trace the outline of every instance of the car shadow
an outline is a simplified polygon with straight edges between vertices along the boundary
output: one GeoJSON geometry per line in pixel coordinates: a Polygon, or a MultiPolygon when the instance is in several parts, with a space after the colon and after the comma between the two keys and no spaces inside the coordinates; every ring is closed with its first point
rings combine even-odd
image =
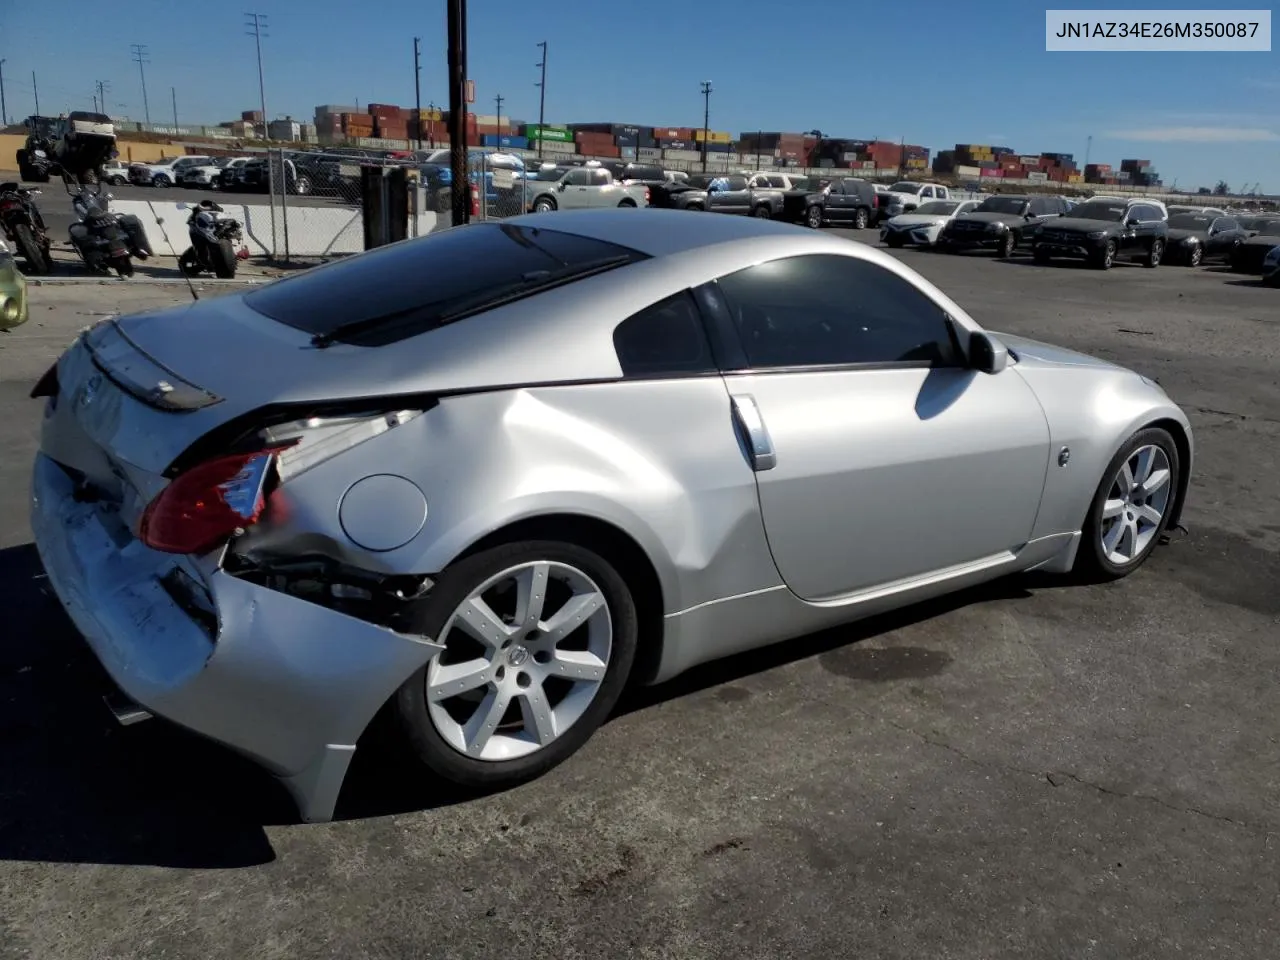
{"type": "MultiPolygon", "coordinates": [[[[4,643],[0,644],[0,749],[5,759],[0,783],[0,860],[227,869],[259,865],[276,859],[265,827],[299,823],[295,807],[283,788],[261,767],[227,749],[157,718],[122,728],[109,713],[102,699],[113,686],[51,592],[33,544],[0,550],[0,602],[8,617],[4,643]]],[[[967,590],[907,609],[703,665],[663,685],[630,690],[615,714],[625,715],[912,624],[973,603],[1030,596],[1030,589],[1060,584],[1059,579],[1028,575],[967,590]]],[[[452,787],[435,778],[407,753],[401,739],[390,735],[390,720],[384,710],[362,738],[339,801],[336,820],[355,820],[438,808],[477,799],[484,793],[452,787]]]]}

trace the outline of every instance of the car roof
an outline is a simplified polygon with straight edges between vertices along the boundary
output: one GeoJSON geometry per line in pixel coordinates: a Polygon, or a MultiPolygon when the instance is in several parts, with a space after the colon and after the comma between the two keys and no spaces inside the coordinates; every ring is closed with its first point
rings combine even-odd
{"type": "MultiPolygon", "coordinates": [[[[728,216],[697,216],[681,210],[647,208],[643,211],[620,209],[559,211],[554,214],[529,214],[508,219],[506,223],[550,228],[623,245],[652,257],[661,257],[679,254],[717,244],[753,241],[763,238],[814,237],[814,231],[794,225],[761,218],[728,216]],[[547,221],[553,215],[554,225],[547,221]]],[[[833,235],[817,234],[831,239],[834,245],[842,245],[849,242],[833,235]]]]}

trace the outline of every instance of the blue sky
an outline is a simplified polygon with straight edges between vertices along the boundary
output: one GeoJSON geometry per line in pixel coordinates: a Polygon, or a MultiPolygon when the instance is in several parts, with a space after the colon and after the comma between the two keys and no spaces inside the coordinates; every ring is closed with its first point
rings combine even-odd
{"type": "MultiPolygon", "coordinates": [[[[736,0],[732,8],[665,2],[573,7],[506,0],[471,0],[469,14],[470,74],[477,84],[476,113],[494,113],[494,94],[504,96],[503,114],[536,121],[538,41],[548,40],[548,122],[603,120],[644,124],[701,125],[700,80],[712,80],[711,126],[732,131],[821,129],[830,135],[905,140],[939,150],[960,142],[1008,145],[1019,152],[1068,151],[1082,162],[1092,134],[1091,161],[1117,164],[1126,156],[1151,160],[1169,185],[1262,184],[1263,191],[1280,193],[1280,60],[1275,53],[1047,53],[1044,49],[1044,5],[1008,0],[965,5],[922,0],[894,8],[888,4],[794,7],[771,0],[736,0]],[[846,53],[838,48],[848,23],[860,26],[846,53]]],[[[259,103],[253,46],[238,5],[131,0],[123,6],[99,5],[97,12],[25,2],[0,4],[0,48],[10,117],[33,112],[31,70],[36,69],[43,112],[90,107],[95,80],[109,81],[111,112],[142,120],[142,94],[130,43],[148,43],[147,84],[153,122],[171,121],[170,88],[176,88],[181,123],[230,120],[259,103]]],[[[365,6],[332,0],[255,0],[271,26],[264,47],[268,113],[309,118],[316,103],[413,102],[412,36],[423,37],[422,103],[445,103],[445,4],[386,0],[365,6]]],[[[1127,9],[1170,8],[1129,1],[1127,9]]]]}

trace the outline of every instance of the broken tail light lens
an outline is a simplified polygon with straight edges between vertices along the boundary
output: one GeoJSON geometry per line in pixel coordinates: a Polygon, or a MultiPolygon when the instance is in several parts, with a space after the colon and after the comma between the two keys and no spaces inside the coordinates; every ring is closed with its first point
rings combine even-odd
{"type": "Polygon", "coordinates": [[[279,447],[256,452],[223,456],[202,463],[177,476],[147,507],[140,522],[139,539],[151,549],[173,554],[203,554],[224,542],[237,532],[257,522],[266,504],[265,487],[279,447]]]}

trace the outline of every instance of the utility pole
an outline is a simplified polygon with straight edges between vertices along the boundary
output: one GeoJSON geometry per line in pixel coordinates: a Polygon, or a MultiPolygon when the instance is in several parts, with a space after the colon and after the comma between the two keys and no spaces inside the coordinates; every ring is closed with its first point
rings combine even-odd
{"type": "Polygon", "coordinates": [[[423,122],[420,97],[420,76],[421,72],[420,57],[420,48],[421,38],[415,37],[413,41],[414,53],[415,87],[415,106],[417,118],[417,135],[416,140],[417,148],[420,152],[423,146],[421,132],[423,122]]]}
{"type": "Polygon", "coordinates": [[[499,94],[495,96],[496,112],[496,126],[498,130],[499,147],[501,147],[502,135],[502,116],[501,111],[504,98],[499,94]]]}
{"type": "Polygon", "coordinates": [[[458,226],[470,222],[470,183],[467,164],[465,83],[467,66],[466,12],[466,0],[447,0],[448,62],[449,84],[449,135],[451,151],[452,192],[451,203],[452,226],[458,226]]]}
{"type": "Polygon", "coordinates": [[[704,119],[702,153],[702,172],[707,172],[708,158],[709,114],[709,102],[710,96],[713,90],[711,81],[703,81],[701,84],[701,91],[704,98],[704,119]]]}
{"type": "Polygon", "coordinates": [[[264,140],[271,140],[265,104],[265,89],[262,60],[261,41],[268,27],[267,20],[267,15],[253,12],[246,14],[247,35],[253,36],[255,40],[260,93],[260,108],[263,118],[263,126],[264,140]]]}
{"type": "Polygon", "coordinates": [[[1087,141],[1084,165],[1086,168],[1089,164],[1089,160],[1091,152],[1092,136],[1088,135],[1087,141]]]}
{"type": "Polygon", "coordinates": [[[545,123],[545,88],[547,57],[548,43],[544,41],[537,44],[542,50],[541,61],[534,66],[540,69],[540,81],[535,84],[540,90],[539,118],[538,125],[539,134],[537,146],[537,155],[540,161],[543,156],[543,127],[545,123]]]}
{"type": "Polygon", "coordinates": [[[99,80],[95,82],[95,86],[97,93],[97,102],[99,111],[104,114],[108,114],[106,95],[107,89],[110,85],[108,82],[99,80]]]}
{"type": "MultiPolygon", "coordinates": [[[[435,144],[434,133],[435,129],[434,124],[434,118],[431,122],[430,133],[428,141],[430,150],[435,150],[435,144]]],[[[434,101],[432,100],[429,105],[429,113],[433,118],[435,112],[434,101]]]]}
{"type": "Polygon", "coordinates": [[[34,70],[32,72],[33,90],[36,116],[40,114],[38,95],[38,88],[36,80],[36,74],[34,70]]]}
{"type": "Polygon", "coordinates": [[[176,88],[171,86],[171,98],[173,114],[174,131],[176,135],[178,131],[178,115],[176,103],[176,88]]]}
{"type": "Polygon", "coordinates": [[[762,159],[761,153],[763,138],[763,132],[758,130],[757,135],[757,141],[755,146],[756,160],[756,166],[758,172],[761,169],[762,159]]]}
{"type": "Polygon", "coordinates": [[[7,114],[7,107],[5,101],[3,71],[3,66],[6,61],[5,59],[0,59],[0,127],[4,127],[8,125],[7,114]]]}
{"type": "Polygon", "coordinates": [[[140,73],[141,85],[144,104],[144,114],[146,123],[150,126],[149,108],[145,78],[144,64],[149,63],[147,45],[135,43],[131,45],[132,57],[138,64],[140,73]]]}

